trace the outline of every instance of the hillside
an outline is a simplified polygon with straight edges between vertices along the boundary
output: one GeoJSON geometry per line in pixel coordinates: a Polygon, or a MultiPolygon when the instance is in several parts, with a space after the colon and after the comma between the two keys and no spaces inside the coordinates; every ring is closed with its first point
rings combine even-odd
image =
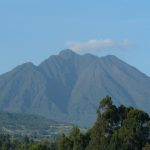
{"type": "Polygon", "coordinates": [[[68,133],[72,127],[71,123],[70,125],[65,123],[59,123],[54,121],[37,115],[21,114],[4,112],[0,112],[0,133],[4,134],[8,134],[14,136],[12,137],[16,137],[29,136],[30,137],[39,139],[48,138],[52,139],[62,133],[68,133]]]}
{"type": "Polygon", "coordinates": [[[26,63],[17,67],[11,71],[7,73],[0,76],[0,110],[3,111],[26,113],[39,114],[45,117],[50,118],[57,121],[63,121],[71,123],[77,124],[84,127],[89,126],[95,121],[96,117],[96,113],[95,111],[101,98],[107,95],[111,96],[114,100],[115,104],[118,105],[123,104],[128,106],[130,105],[144,110],[150,112],[149,106],[150,104],[150,100],[148,99],[150,96],[150,78],[133,67],[127,64],[116,57],[111,55],[100,58],[90,54],[81,55],[77,54],[70,50],[63,50],[57,55],[51,56],[46,60],[42,62],[39,66],[35,66],[34,64],[30,63],[26,63]]]}

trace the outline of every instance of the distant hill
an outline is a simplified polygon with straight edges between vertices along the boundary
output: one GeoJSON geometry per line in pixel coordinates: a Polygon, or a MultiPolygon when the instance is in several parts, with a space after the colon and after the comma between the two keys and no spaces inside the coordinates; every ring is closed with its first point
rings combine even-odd
{"type": "Polygon", "coordinates": [[[148,112],[150,112],[150,99],[149,101],[150,93],[150,78],[133,67],[127,64],[116,57],[111,55],[100,58],[90,54],[79,55],[70,50],[63,50],[57,55],[50,56],[47,60],[43,61],[39,66],[36,66],[31,63],[26,63],[17,67],[11,71],[0,76],[0,110],[4,111],[26,113],[39,114],[45,117],[50,118],[57,121],[63,121],[77,124],[81,126],[89,126],[95,121],[96,117],[96,110],[100,99],[107,95],[111,96],[114,100],[115,104],[119,105],[122,104],[129,106],[130,105],[143,109],[148,112]]]}
{"type": "Polygon", "coordinates": [[[73,125],[65,123],[59,123],[54,121],[37,115],[21,114],[4,112],[0,112],[0,133],[3,134],[8,134],[13,136],[17,138],[17,137],[24,136],[28,136],[34,138],[40,139],[41,138],[48,138],[52,139],[62,133],[68,133],[73,126],[73,125]]]}

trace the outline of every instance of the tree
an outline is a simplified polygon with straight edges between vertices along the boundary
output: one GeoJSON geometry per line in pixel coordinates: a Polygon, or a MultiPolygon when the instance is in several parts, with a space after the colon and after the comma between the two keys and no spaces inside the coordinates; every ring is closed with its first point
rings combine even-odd
{"type": "Polygon", "coordinates": [[[30,150],[50,150],[50,149],[47,144],[43,143],[34,143],[36,144],[32,144],[29,149],[30,150]]]}
{"type": "Polygon", "coordinates": [[[69,138],[67,137],[63,134],[62,134],[60,138],[58,140],[57,144],[58,150],[71,150],[72,148],[72,144],[69,138]]]}
{"type": "Polygon", "coordinates": [[[116,122],[117,111],[115,106],[112,103],[111,97],[107,96],[100,102],[100,104],[98,108],[97,113],[98,115],[97,120],[93,127],[91,131],[91,139],[89,145],[87,149],[90,150],[107,150],[108,144],[110,140],[110,135],[111,137],[114,122],[116,122]]]}
{"type": "Polygon", "coordinates": [[[69,138],[72,144],[72,150],[84,150],[85,149],[87,145],[88,137],[85,135],[84,135],[81,133],[79,128],[78,127],[74,127],[71,131],[69,135],[69,138]]]}
{"type": "Polygon", "coordinates": [[[150,150],[150,120],[149,115],[145,112],[141,110],[131,107],[127,107],[123,105],[118,107],[113,104],[111,97],[105,96],[99,104],[97,111],[97,119],[93,127],[89,129],[86,133],[82,133],[78,127],[74,127],[70,132],[68,136],[63,133],[56,141],[49,143],[51,142],[35,141],[37,142],[31,140],[27,137],[23,138],[23,140],[12,140],[10,136],[6,135],[0,135],[0,150],[57,150],[150,150]]]}
{"type": "Polygon", "coordinates": [[[148,142],[149,142],[149,128],[150,130],[149,121],[150,119],[148,114],[143,111],[130,107],[126,107],[122,105],[118,107],[114,106],[111,97],[107,96],[103,98],[99,105],[97,112],[98,116],[97,120],[93,127],[91,131],[91,139],[89,143],[88,150],[137,150],[141,150],[144,145],[148,142]]]}
{"type": "Polygon", "coordinates": [[[150,144],[146,144],[142,149],[143,150],[150,150],[150,144]]]}

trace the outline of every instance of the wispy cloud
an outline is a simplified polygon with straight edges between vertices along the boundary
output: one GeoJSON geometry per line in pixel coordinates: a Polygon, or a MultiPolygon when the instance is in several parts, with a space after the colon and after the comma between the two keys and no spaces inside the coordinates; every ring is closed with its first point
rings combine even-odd
{"type": "Polygon", "coordinates": [[[82,53],[92,53],[99,52],[103,50],[118,50],[127,49],[130,45],[129,41],[128,40],[116,41],[118,40],[108,39],[93,39],[95,40],[81,41],[71,41],[67,42],[67,47],[77,52],[82,53]]]}

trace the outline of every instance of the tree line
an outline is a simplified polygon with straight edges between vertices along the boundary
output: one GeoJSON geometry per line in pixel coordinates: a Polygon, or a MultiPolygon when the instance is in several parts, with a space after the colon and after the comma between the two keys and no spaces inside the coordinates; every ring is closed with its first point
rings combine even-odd
{"type": "Polygon", "coordinates": [[[79,128],[75,127],[70,131],[69,135],[62,134],[60,137],[53,142],[43,141],[34,141],[26,137],[21,140],[17,140],[13,139],[7,135],[0,135],[0,150],[150,150],[150,119],[149,114],[141,110],[131,107],[127,107],[123,105],[117,106],[113,104],[111,97],[107,96],[101,100],[97,110],[97,119],[93,127],[87,130],[86,133],[81,132],[79,128]]]}

